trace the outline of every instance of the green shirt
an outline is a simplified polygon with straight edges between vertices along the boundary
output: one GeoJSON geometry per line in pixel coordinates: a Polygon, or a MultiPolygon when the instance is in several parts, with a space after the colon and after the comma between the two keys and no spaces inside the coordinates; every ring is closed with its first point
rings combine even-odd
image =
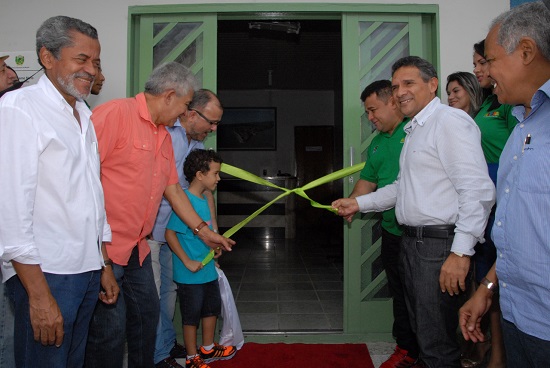
{"type": "MultiPolygon", "coordinates": [[[[405,117],[405,120],[396,127],[391,135],[387,133],[380,132],[372,141],[367,150],[367,157],[365,165],[360,174],[359,178],[376,184],[379,189],[395,181],[399,172],[399,159],[406,135],[404,128],[409,119],[405,117]]],[[[402,232],[395,216],[395,209],[393,208],[382,212],[382,226],[386,231],[399,236],[402,232]]]]}
{"type": "Polygon", "coordinates": [[[496,109],[489,111],[489,107],[497,97],[496,95],[490,95],[483,103],[479,111],[474,119],[481,132],[481,143],[483,152],[486,159],[487,163],[498,163],[501,153],[508,138],[517,123],[517,119],[512,114],[512,110],[513,106],[503,104],[496,109]]]}

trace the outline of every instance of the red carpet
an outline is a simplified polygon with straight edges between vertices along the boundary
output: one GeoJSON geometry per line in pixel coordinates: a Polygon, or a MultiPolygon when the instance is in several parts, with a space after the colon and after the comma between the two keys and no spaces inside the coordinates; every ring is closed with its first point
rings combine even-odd
{"type": "Polygon", "coordinates": [[[311,368],[355,368],[374,368],[374,366],[368,350],[366,344],[291,344],[279,343],[269,344],[245,343],[241,350],[230,360],[213,362],[208,364],[213,368],[311,368]]]}

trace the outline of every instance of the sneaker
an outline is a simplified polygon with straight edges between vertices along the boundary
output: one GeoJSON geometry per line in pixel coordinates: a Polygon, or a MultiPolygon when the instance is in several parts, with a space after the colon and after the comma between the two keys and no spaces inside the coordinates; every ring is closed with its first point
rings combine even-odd
{"type": "Polygon", "coordinates": [[[408,355],[408,351],[400,348],[399,346],[396,346],[394,353],[379,367],[382,368],[409,368],[414,367],[418,359],[413,358],[408,355]]]}
{"type": "Polygon", "coordinates": [[[186,363],[185,368],[210,368],[203,360],[200,355],[197,355],[191,359],[187,359],[185,365],[186,363]]]}
{"type": "Polygon", "coordinates": [[[182,365],[178,364],[176,360],[174,358],[170,357],[169,357],[165,359],[156,364],[155,363],[155,368],[184,368],[182,365]]]}
{"type": "Polygon", "coordinates": [[[170,357],[174,358],[175,359],[186,358],[187,356],[186,348],[181,344],[177,343],[177,341],[176,341],[174,346],[171,350],[170,353],[170,357]]]}
{"type": "Polygon", "coordinates": [[[213,348],[211,350],[207,351],[201,346],[199,350],[199,353],[203,360],[207,363],[218,360],[224,360],[231,359],[236,353],[237,349],[233,346],[225,346],[215,343],[213,348]]]}

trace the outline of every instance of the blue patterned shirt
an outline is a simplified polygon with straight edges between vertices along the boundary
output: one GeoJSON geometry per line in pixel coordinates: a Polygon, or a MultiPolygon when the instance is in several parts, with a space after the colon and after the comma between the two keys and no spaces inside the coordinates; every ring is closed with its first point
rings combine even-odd
{"type": "Polygon", "coordinates": [[[497,204],[496,217],[492,233],[492,237],[497,247],[497,273],[500,289],[500,304],[504,319],[513,323],[524,333],[550,341],[550,154],[550,79],[534,95],[531,102],[532,112],[524,118],[525,109],[522,105],[514,107],[513,114],[519,121],[509,138],[501,156],[498,173],[497,204]]]}
{"type": "MultiPolygon", "coordinates": [[[[204,145],[203,142],[192,140],[189,142],[187,138],[185,128],[182,127],[180,122],[178,119],[173,127],[165,127],[171,136],[173,148],[180,185],[184,189],[188,188],[189,184],[185,178],[183,171],[183,165],[188,154],[195,149],[204,149],[204,145]]],[[[154,239],[159,242],[166,242],[165,237],[165,230],[172,211],[170,204],[167,199],[163,197],[160,205],[152,232],[153,238],[154,239]]]]}

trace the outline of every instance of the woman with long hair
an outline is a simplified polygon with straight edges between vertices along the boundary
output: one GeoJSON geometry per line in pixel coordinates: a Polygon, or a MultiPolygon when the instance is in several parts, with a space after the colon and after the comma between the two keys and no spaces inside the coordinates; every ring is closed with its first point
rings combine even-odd
{"type": "MultiPolygon", "coordinates": [[[[479,111],[474,118],[481,132],[481,145],[487,162],[489,174],[493,181],[497,186],[497,174],[499,158],[510,134],[518,122],[512,114],[512,106],[499,103],[497,97],[493,92],[493,80],[489,77],[487,61],[485,57],[484,40],[474,45],[473,62],[475,75],[483,92],[484,99],[479,111]]],[[[478,358],[470,357],[462,360],[462,367],[476,367],[483,363],[484,357],[489,349],[491,350],[488,368],[506,367],[504,347],[500,322],[501,317],[500,306],[498,302],[498,298],[494,298],[489,314],[490,334],[491,338],[487,342],[475,344],[478,358]]],[[[485,244],[478,243],[475,248],[476,254],[472,257],[475,265],[475,278],[478,286],[496,260],[496,249],[491,237],[491,231],[495,217],[495,208],[493,208],[485,232],[485,244]]]]}
{"type": "Polygon", "coordinates": [[[447,83],[446,88],[449,106],[461,109],[467,113],[473,118],[475,117],[480,107],[483,100],[483,95],[482,90],[474,74],[467,72],[456,72],[451,74],[447,78],[447,83]]]}

